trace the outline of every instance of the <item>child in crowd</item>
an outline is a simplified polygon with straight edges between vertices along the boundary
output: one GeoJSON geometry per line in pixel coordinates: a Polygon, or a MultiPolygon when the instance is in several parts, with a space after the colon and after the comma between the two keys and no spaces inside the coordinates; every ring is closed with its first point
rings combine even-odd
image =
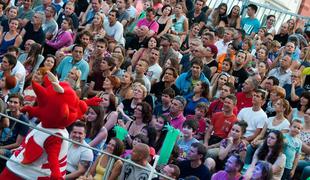
{"type": "Polygon", "coordinates": [[[302,146],[302,142],[298,137],[303,127],[302,122],[299,120],[293,120],[293,121],[290,127],[289,133],[284,134],[284,153],[286,156],[286,160],[284,172],[282,178],[282,180],[287,180],[291,179],[294,175],[299,159],[299,158],[301,151],[302,146]]]}
{"type": "Polygon", "coordinates": [[[193,115],[187,115],[186,118],[188,120],[193,120],[197,121],[198,125],[198,129],[196,133],[193,137],[197,139],[198,140],[203,140],[206,128],[208,128],[210,124],[210,119],[207,119],[206,117],[208,110],[208,105],[206,103],[202,102],[200,104],[199,102],[195,109],[195,114],[193,115]]]}
{"type": "Polygon", "coordinates": [[[175,91],[171,88],[170,87],[165,89],[164,89],[161,96],[161,100],[157,99],[158,104],[155,107],[153,115],[157,116],[158,115],[164,114],[169,112],[170,107],[172,100],[175,96],[175,91]],[[161,101],[161,104],[160,102],[161,101]]]}
{"type": "Polygon", "coordinates": [[[177,142],[177,144],[179,148],[179,159],[182,160],[186,159],[187,155],[189,152],[192,144],[196,142],[200,142],[197,139],[193,137],[198,128],[198,124],[197,121],[193,120],[186,120],[183,124],[183,137],[180,138],[177,142]]]}

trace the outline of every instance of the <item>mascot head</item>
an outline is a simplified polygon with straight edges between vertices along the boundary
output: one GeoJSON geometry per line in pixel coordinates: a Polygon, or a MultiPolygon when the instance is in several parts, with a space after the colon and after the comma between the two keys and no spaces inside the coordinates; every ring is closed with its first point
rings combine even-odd
{"type": "Polygon", "coordinates": [[[69,84],[65,82],[59,82],[57,78],[50,72],[48,72],[48,79],[49,80],[45,79],[45,87],[33,81],[32,86],[34,91],[37,96],[38,105],[34,107],[28,106],[24,108],[24,111],[28,112],[30,116],[39,118],[43,128],[63,128],[67,127],[77,120],[83,116],[87,109],[87,106],[85,102],[81,101],[69,84]]]}

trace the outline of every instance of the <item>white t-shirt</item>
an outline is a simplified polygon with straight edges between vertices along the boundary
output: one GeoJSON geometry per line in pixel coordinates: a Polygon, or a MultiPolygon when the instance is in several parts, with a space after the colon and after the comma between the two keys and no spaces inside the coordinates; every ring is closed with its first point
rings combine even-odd
{"type": "Polygon", "coordinates": [[[124,46],[125,44],[125,40],[123,36],[124,28],[123,30],[123,26],[119,21],[115,21],[117,22],[112,26],[110,26],[109,22],[106,18],[104,21],[104,30],[105,30],[107,35],[113,37],[114,37],[115,41],[116,41],[120,44],[124,46]]]}
{"type": "MultiPolygon", "coordinates": [[[[67,155],[67,168],[66,170],[70,172],[74,172],[78,170],[78,165],[80,161],[85,161],[92,162],[93,160],[93,151],[90,149],[80,146],[79,146],[76,148],[73,143],[70,143],[67,155]]],[[[90,146],[84,141],[83,140],[83,144],[87,146],[90,146]]]]}
{"type": "Polygon", "coordinates": [[[289,128],[290,124],[288,120],[286,119],[276,126],[275,127],[272,123],[275,117],[269,117],[266,123],[267,123],[267,129],[277,130],[281,131],[282,130],[289,130],[289,128]]]}
{"type": "Polygon", "coordinates": [[[265,112],[261,109],[258,111],[254,112],[251,107],[248,108],[244,108],[239,112],[238,116],[238,120],[245,120],[243,121],[247,122],[248,126],[244,135],[244,137],[248,137],[253,135],[257,128],[263,128],[264,125],[267,120],[267,116],[265,112]]]}
{"type": "Polygon", "coordinates": [[[21,62],[17,61],[16,65],[12,70],[11,75],[18,76],[22,77],[21,78],[21,80],[17,82],[17,86],[18,88],[15,87],[13,90],[11,90],[12,93],[21,92],[22,92],[24,87],[26,75],[26,70],[24,66],[21,62]]]}
{"type": "Polygon", "coordinates": [[[151,81],[156,80],[157,83],[160,79],[160,76],[162,72],[162,69],[160,65],[156,63],[155,64],[149,67],[147,72],[146,75],[150,82],[153,82],[151,81]]]}

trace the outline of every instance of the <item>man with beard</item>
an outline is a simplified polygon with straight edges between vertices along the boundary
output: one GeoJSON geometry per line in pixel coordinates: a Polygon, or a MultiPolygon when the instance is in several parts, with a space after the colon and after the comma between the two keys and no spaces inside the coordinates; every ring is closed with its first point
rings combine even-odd
{"type": "MultiPolygon", "coordinates": [[[[77,145],[79,144],[70,143],[69,146],[67,157],[67,163],[68,163],[66,171],[67,171],[67,174],[65,179],[75,179],[80,176],[84,174],[90,165],[93,160],[93,153],[91,149],[77,145]]],[[[75,122],[72,128],[72,130],[70,134],[70,139],[86,146],[90,146],[84,141],[86,134],[86,125],[84,122],[78,121],[76,122],[75,122]]]]}
{"type": "Polygon", "coordinates": [[[159,58],[159,49],[156,47],[151,50],[151,54],[149,56],[149,66],[146,75],[149,80],[150,81],[152,85],[159,81],[161,76],[162,70],[161,66],[158,64],[159,58]]]}
{"type": "Polygon", "coordinates": [[[244,163],[243,162],[239,155],[235,154],[229,157],[225,165],[225,169],[218,172],[214,174],[213,173],[212,180],[234,179],[239,179],[241,175],[240,172],[242,169],[244,163]]]}
{"type": "Polygon", "coordinates": [[[235,58],[233,69],[232,75],[234,76],[235,80],[235,89],[236,87],[237,91],[241,91],[242,84],[243,84],[248,77],[249,76],[247,72],[244,68],[244,67],[246,60],[247,55],[245,51],[239,50],[235,58]]]}
{"type": "Polygon", "coordinates": [[[223,139],[227,137],[229,132],[233,125],[237,120],[237,116],[233,113],[233,109],[235,108],[237,102],[237,98],[233,95],[228,95],[225,99],[223,107],[222,112],[218,112],[214,114],[211,118],[211,124],[207,131],[205,135],[205,144],[210,145],[218,143],[223,139]]]}

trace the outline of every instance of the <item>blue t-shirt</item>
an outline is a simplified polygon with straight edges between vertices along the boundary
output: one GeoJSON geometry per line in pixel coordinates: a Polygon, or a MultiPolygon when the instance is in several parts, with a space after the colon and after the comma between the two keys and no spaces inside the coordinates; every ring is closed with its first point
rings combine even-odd
{"type": "Polygon", "coordinates": [[[260,23],[258,19],[256,18],[252,19],[248,17],[247,18],[243,18],[241,21],[241,25],[242,29],[246,32],[247,35],[250,35],[252,32],[257,33],[258,33],[260,27],[260,23]]]}
{"type": "Polygon", "coordinates": [[[200,142],[196,139],[194,138],[190,139],[192,140],[186,141],[182,138],[177,141],[178,148],[179,146],[180,153],[184,159],[185,158],[186,158],[188,154],[190,151],[191,145],[196,142],[200,142]]]}
{"type": "Polygon", "coordinates": [[[195,109],[198,104],[198,103],[203,102],[207,104],[209,104],[209,102],[207,98],[201,97],[199,100],[195,101],[193,99],[194,94],[192,94],[185,96],[185,97],[187,101],[187,104],[184,110],[184,114],[185,116],[190,114],[193,115],[195,114],[195,109]]]}
{"type": "Polygon", "coordinates": [[[56,70],[57,74],[60,78],[60,81],[64,81],[70,71],[73,67],[75,67],[80,70],[82,74],[81,75],[81,79],[82,81],[86,81],[89,73],[89,66],[87,62],[83,59],[73,64],[73,58],[72,56],[68,56],[64,58],[57,67],[56,70]]]}
{"type": "Polygon", "coordinates": [[[292,169],[294,160],[295,158],[296,153],[301,153],[302,143],[302,142],[299,138],[295,137],[293,137],[289,134],[288,133],[284,134],[284,153],[286,156],[286,161],[285,168],[290,169],[292,169]]]}

